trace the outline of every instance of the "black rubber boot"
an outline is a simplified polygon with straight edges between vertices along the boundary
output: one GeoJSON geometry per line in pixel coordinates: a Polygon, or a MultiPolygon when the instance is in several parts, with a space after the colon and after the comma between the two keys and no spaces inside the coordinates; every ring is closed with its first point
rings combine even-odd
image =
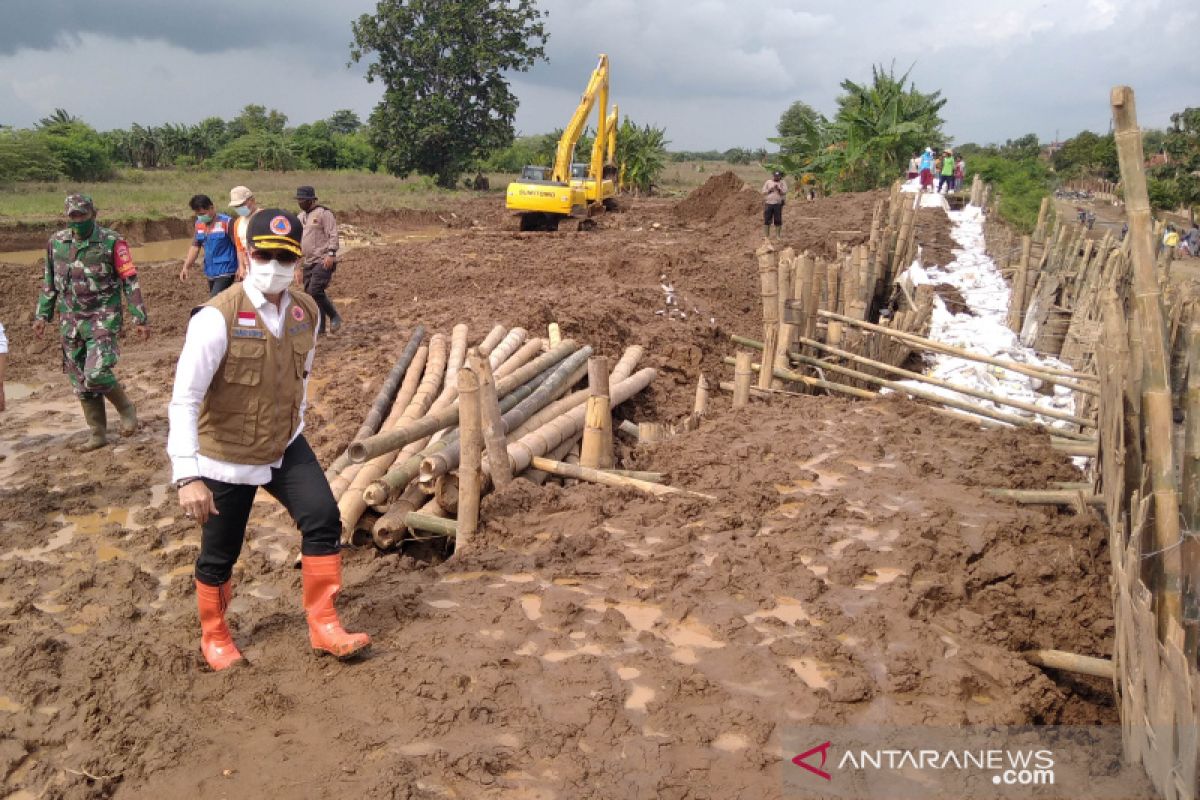
{"type": "Polygon", "coordinates": [[[85,419],[91,431],[91,436],[85,443],[78,448],[80,452],[88,452],[107,445],[107,421],[103,395],[93,395],[79,398],[85,419]]]}
{"type": "Polygon", "coordinates": [[[119,384],[108,392],[106,396],[120,415],[120,436],[127,437],[133,435],[136,431],[138,424],[135,404],[128,397],[123,388],[119,384]]]}

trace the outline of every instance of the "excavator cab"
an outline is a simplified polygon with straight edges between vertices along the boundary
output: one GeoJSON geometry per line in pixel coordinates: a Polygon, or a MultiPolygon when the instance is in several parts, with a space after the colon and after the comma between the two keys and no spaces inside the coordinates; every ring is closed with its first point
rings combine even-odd
{"type": "Polygon", "coordinates": [[[551,178],[551,168],[546,166],[530,165],[526,165],[523,169],[520,178],[521,182],[548,182],[551,178]]]}

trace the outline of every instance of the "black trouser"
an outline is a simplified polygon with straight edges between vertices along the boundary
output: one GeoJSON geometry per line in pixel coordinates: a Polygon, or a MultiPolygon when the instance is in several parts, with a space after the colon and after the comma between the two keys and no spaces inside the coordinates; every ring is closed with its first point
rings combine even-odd
{"type": "Polygon", "coordinates": [[[210,298],[231,287],[235,279],[235,273],[228,273],[211,278],[207,278],[210,294],[210,298]]]}
{"type": "Polygon", "coordinates": [[[953,191],[954,180],[952,175],[941,175],[939,178],[938,190],[939,194],[943,189],[947,189],[949,191],[953,191]]]}
{"type": "MultiPolygon", "coordinates": [[[[262,486],[287,509],[302,534],[301,554],[311,556],[333,555],[339,552],[341,528],[339,511],[321,467],[302,434],[287,447],[280,468],[271,470],[271,481],[262,486]]],[[[201,583],[218,586],[229,580],[243,544],[246,527],[258,486],[235,484],[204,478],[205,483],[213,494],[215,505],[220,513],[209,517],[202,529],[200,551],[196,562],[195,577],[201,583]]]]}
{"type": "Polygon", "coordinates": [[[326,269],[320,261],[315,263],[306,263],[303,268],[304,288],[306,293],[312,296],[321,311],[322,317],[321,323],[322,331],[326,330],[330,322],[335,319],[340,320],[340,316],[325,291],[331,280],[333,272],[336,268],[336,262],[333,269],[326,269]]]}
{"type": "Polygon", "coordinates": [[[773,224],[776,226],[782,226],[782,213],[783,203],[764,204],[764,225],[768,226],[773,224]]]}

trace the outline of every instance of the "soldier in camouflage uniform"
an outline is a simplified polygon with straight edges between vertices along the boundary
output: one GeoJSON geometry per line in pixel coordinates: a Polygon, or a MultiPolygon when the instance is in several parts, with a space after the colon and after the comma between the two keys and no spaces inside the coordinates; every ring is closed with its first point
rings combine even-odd
{"type": "Polygon", "coordinates": [[[49,238],[42,290],[32,327],[39,339],[58,309],[64,368],[80,401],[92,435],[80,450],[92,450],[106,445],[106,396],[120,414],[122,436],[132,435],[137,427],[136,409],[113,374],[119,353],[117,338],[123,323],[122,298],[123,293],[137,334],[144,338],[149,335],[148,318],[128,244],[119,233],[96,224],[96,210],[90,196],[75,193],[66,198],[65,209],[71,225],[49,238]]]}

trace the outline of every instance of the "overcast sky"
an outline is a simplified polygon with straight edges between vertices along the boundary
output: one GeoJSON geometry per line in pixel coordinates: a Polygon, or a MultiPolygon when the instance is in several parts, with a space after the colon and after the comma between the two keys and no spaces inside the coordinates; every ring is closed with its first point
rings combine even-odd
{"type": "MultiPolygon", "coordinates": [[[[666,128],[672,150],[767,146],[780,114],[797,98],[831,114],[841,79],[868,80],[873,62],[908,70],[921,91],[943,90],[946,130],[958,143],[1000,141],[1034,131],[1043,141],[1084,130],[1108,131],[1108,89],[1121,82],[1135,87],[1142,127],[1163,127],[1172,112],[1200,104],[1200,3],[1195,0],[969,0],[931,5],[893,0],[747,2],[743,0],[541,0],[549,33],[548,62],[513,77],[519,133],[542,133],[565,124],[600,52],[611,56],[612,96],[625,116],[666,128]]],[[[101,129],[168,122],[194,122],[211,115],[229,118],[249,102],[283,110],[293,125],[320,119],[340,108],[352,108],[365,119],[382,93],[379,85],[366,83],[361,66],[347,68],[351,20],[374,9],[375,0],[205,0],[189,3],[154,0],[108,0],[100,5],[67,0],[0,0],[0,123],[26,127],[60,106],[101,129]]]]}

